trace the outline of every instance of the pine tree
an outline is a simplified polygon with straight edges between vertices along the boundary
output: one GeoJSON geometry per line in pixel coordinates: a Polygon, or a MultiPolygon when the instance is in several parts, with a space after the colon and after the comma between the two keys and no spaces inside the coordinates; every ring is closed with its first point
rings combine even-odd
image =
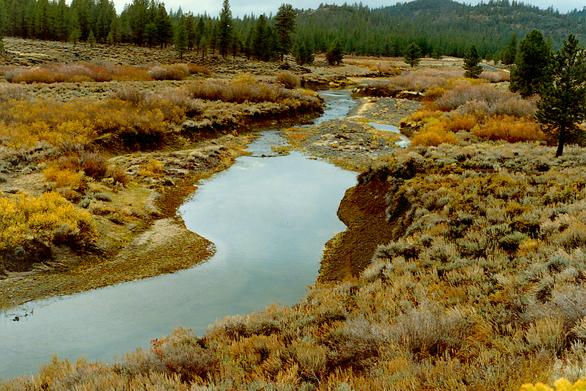
{"type": "Polygon", "coordinates": [[[265,15],[261,15],[258,19],[256,23],[252,40],[252,53],[255,58],[264,61],[269,61],[273,56],[273,52],[271,34],[266,17],[265,15]]]}
{"type": "Polygon", "coordinates": [[[551,52],[541,32],[537,30],[532,30],[524,39],[520,44],[515,65],[511,72],[511,78],[510,89],[514,92],[518,92],[523,96],[529,96],[539,92],[542,86],[547,80],[547,71],[551,57],[551,52]]]}
{"type": "Polygon", "coordinates": [[[478,78],[483,70],[480,64],[481,59],[479,55],[475,46],[473,45],[467,52],[464,58],[464,69],[466,70],[465,77],[472,78],[478,78]]]}
{"type": "Polygon", "coordinates": [[[224,57],[226,57],[229,51],[232,40],[233,32],[232,20],[232,16],[229,3],[229,0],[223,0],[223,7],[220,14],[219,25],[219,33],[218,42],[220,54],[224,57]]]}
{"type": "Polygon", "coordinates": [[[196,48],[198,51],[202,48],[204,41],[206,32],[204,18],[199,16],[198,21],[195,30],[195,44],[196,48]]]}
{"type": "Polygon", "coordinates": [[[556,157],[562,156],[565,144],[570,136],[577,130],[577,126],[586,119],[586,51],[580,47],[578,41],[573,35],[569,35],[562,49],[554,55],[550,67],[550,77],[545,83],[543,87],[536,117],[548,133],[557,135],[558,145],[556,157]]]}
{"type": "Polygon", "coordinates": [[[502,63],[505,65],[510,65],[514,64],[516,59],[517,53],[517,35],[513,34],[511,38],[511,40],[508,45],[503,52],[502,57],[502,63]]]}
{"type": "Polygon", "coordinates": [[[156,43],[162,48],[171,42],[173,38],[173,27],[169,16],[163,3],[158,4],[153,22],[155,26],[156,38],[156,43]]]}
{"type": "Polygon", "coordinates": [[[175,37],[174,42],[175,46],[175,50],[178,54],[180,59],[183,59],[183,55],[187,49],[188,42],[187,33],[185,26],[185,22],[184,18],[181,18],[178,23],[175,33],[175,37]]]}
{"type": "Polygon", "coordinates": [[[417,66],[420,62],[421,54],[421,48],[415,43],[410,43],[405,52],[404,57],[405,62],[413,68],[417,66]]]}
{"type": "Polygon", "coordinates": [[[311,65],[314,61],[314,56],[313,51],[309,45],[304,42],[297,45],[294,52],[295,60],[298,65],[311,65]]]}
{"type": "Polygon", "coordinates": [[[292,35],[295,29],[296,17],[295,12],[290,4],[282,4],[279,8],[278,12],[275,18],[276,21],[275,26],[278,36],[278,50],[282,62],[285,56],[291,52],[292,42],[292,35]]]}
{"type": "Polygon", "coordinates": [[[77,17],[77,13],[73,13],[72,19],[71,20],[71,24],[69,36],[68,38],[71,43],[75,46],[77,43],[81,38],[81,30],[79,24],[78,18],[77,17]]]}
{"type": "Polygon", "coordinates": [[[342,47],[339,41],[336,41],[329,49],[326,53],[326,59],[329,65],[332,65],[337,66],[341,64],[343,60],[344,55],[342,47]]]}
{"type": "Polygon", "coordinates": [[[87,42],[89,43],[91,47],[95,46],[96,42],[96,39],[93,30],[90,30],[90,32],[88,36],[87,42]]]}

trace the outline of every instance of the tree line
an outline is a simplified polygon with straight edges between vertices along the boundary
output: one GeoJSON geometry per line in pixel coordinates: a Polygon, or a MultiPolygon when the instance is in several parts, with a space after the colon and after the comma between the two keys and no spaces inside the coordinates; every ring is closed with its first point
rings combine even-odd
{"type": "Polygon", "coordinates": [[[64,0],[0,0],[0,34],[17,37],[78,42],[83,41],[112,44],[129,43],[144,46],[167,46],[178,42],[180,53],[190,50],[223,55],[238,54],[265,60],[280,59],[285,53],[294,52],[301,63],[311,62],[313,52],[325,52],[333,48],[350,54],[402,56],[412,43],[417,43],[423,56],[454,55],[462,58],[472,42],[481,57],[512,63],[510,53],[504,50],[513,33],[525,34],[535,27],[548,32],[553,47],[560,47],[565,36],[571,31],[579,38],[586,38],[586,9],[562,15],[552,9],[544,10],[507,0],[491,0],[476,6],[465,5],[449,0],[418,0],[375,9],[360,5],[322,5],[316,10],[298,10],[288,5],[281,7],[275,16],[262,15],[233,18],[226,0],[221,15],[216,17],[167,10],[163,2],[156,0],[132,0],[118,15],[112,0],[71,0],[70,5],[64,0]]]}

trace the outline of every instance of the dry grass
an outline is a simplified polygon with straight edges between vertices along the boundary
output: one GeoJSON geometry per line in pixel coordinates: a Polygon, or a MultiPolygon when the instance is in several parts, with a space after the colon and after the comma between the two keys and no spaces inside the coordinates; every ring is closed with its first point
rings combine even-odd
{"type": "Polygon", "coordinates": [[[390,78],[387,88],[396,91],[401,91],[405,90],[422,92],[434,88],[443,87],[452,80],[463,78],[464,71],[459,69],[447,70],[419,69],[421,70],[409,71],[405,72],[400,75],[390,78]]]}
{"type": "Polygon", "coordinates": [[[573,383],[585,375],[578,370],[584,361],[584,328],[586,291],[582,283],[586,270],[586,184],[583,174],[586,163],[582,150],[570,147],[562,159],[549,161],[545,156],[554,156],[551,148],[526,144],[484,144],[463,146],[441,145],[434,149],[418,148],[401,153],[360,176],[359,183],[366,186],[372,181],[388,182],[387,217],[397,229],[395,240],[380,246],[366,270],[355,280],[313,287],[306,298],[294,307],[273,306],[256,314],[228,318],[215,324],[203,339],[181,329],[168,337],[153,341],[152,348],[131,353],[114,365],[54,361],[34,377],[13,381],[7,389],[77,389],[123,388],[132,385],[186,389],[202,387],[237,389],[364,389],[405,390],[442,389],[517,390],[525,383],[552,382],[563,376],[573,383]]]}

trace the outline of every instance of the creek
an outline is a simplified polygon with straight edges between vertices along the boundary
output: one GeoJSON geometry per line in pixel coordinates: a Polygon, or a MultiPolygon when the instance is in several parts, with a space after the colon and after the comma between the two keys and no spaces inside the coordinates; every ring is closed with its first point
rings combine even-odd
{"type": "MultiPolygon", "coordinates": [[[[33,374],[54,355],[73,360],[81,357],[109,362],[138,347],[148,347],[151,340],[169,334],[175,327],[189,327],[201,336],[213,322],[226,316],[254,312],[274,303],[290,305],[300,300],[317,277],[324,244],[344,227],[335,213],[346,189],[356,184],[356,175],[325,162],[309,158],[295,151],[283,157],[272,152],[272,147],[286,143],[278,131],[264,131],[249,147],[250,155],[241,157],[228,169],[201,183],[197,192],[177,210],[189,229],[207,238],[216,245],[216,254],[203,264],[175,273],[117,285],[73,295],[31,302],[0,314],[0,378],[33,374]]],[[[326,91],[321,93],[326,102],[326,111],[316,122],[345,117],[356,105],[349,91],[326,91]]]]}

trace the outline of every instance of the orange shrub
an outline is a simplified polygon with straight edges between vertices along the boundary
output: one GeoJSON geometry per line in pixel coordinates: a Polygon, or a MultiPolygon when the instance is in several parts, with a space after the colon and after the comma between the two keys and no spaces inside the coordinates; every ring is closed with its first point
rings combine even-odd
{"type": "Polygon", "coordinates": [[[455,132],[464,130],[465,131],[469,131],[473,128],[478,124],[478,120],[474,115],[468,114],[457,114],[448,118],[446,124],[447,129],[455,132]]]}
{"type": "MultiPolygon", "coordinates": [[[[170,127],[163,111],[157,107],[137,106],[129,102],[116,99],[97,101],[88,99],[74,102],[60,102],[44,100],[24,101],[10,101],[0,106],[0,136],[4,136],[8,139],[8,143],[14,146],[33,146],[41,140],[55,146],[66,144],[86,145],[100,135],[109,134],[117,136],[126,142],[136,143],[142,141],[150,143],[156,142],[158,137],[170,127]]],[[[175,119],[177,113],[172,113],[175,119]]]]}
{"type": "Polygon", "coordinates": [[[527,118],[517,118],[510,116],[496,116],[490,118],[484,123],[475,127],[472,131],[473,134],[479,137],[491,140],[505,140],[511,142],[533,141],[540,140],[545,140],[545,136],[536,122],[527,118]]]}

